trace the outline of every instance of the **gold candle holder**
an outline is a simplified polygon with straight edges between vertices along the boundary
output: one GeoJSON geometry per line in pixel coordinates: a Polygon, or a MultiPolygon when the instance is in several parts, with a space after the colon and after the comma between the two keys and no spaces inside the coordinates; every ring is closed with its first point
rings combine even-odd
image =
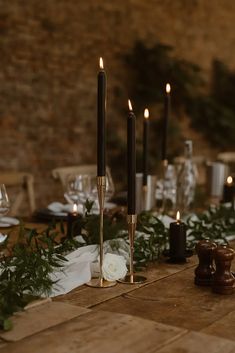
{"type": "Polygon", "coordinates": [[[147,197],[148,189],[148,185],[143,185],[142,192],[142,210],[145,211],[146,211],[147,207],[147,197]]]}
{"type": "Polygon", "coordinates": [[[129,236],[130,248],[130,269],[129,274],[119,281],[119,282],[127,284],[138,284],[143,283],[147,280],[146,277],[134,274],[133,256],[134,254],[134,240],[136,227],[137,219],[137,215],[135,214],[133,215],[127,215],[128,232],[129,236]]]}
{"type": "Polygon", "coordinates": [[[162,165],[163,181],[163,191],[162,208],[162,213],[164,214],[166,210],[166,199],[165,194],[166,190],[165,185],[166,174],[168,165],[168,160],[166,159],[162,161],[162,165]]]}
{"type": "Polygon", "coordinates": [[[88,286],[98,288],[105,288],[114,286],[118,283],[115,281],[108,281],[103,278],[103,226],[104,205],[105,198],[106,186],[106,177],[104,176],[97,176],[97,184],[98,198],[100,213],[100,222],[99,226],[100,242],[100,277],[97,279],[93,279],[86,284],[88,286]]]}

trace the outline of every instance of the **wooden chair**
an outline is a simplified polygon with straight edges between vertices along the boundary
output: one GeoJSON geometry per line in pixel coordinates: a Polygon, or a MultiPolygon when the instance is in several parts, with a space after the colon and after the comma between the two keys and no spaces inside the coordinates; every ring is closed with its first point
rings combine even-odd
{"type": "MultiPolygon", "coordinates": [[[[60,180],[64,188],[66,185],[66,179],[69,174],[87,174],[96,176],[97,172],[97,167],[95,164],[91,164],[89,165],[71,166],[56,168],[52,170],[52,175],[54,179],[59,180],[60,180]]],[[[109,173],[110,175],[110,170],[108,166],[107,168],[107,174],[109,173]]]]}
{"type": "Polygon", "coordinates": [[[35,206],[34,183],[34,179],[33,175],[29,173],[19,172],[4,172],[0,173],[0,184],[5,184],[6,187],[9,192],[10,187],[15,189],[17,193],[12,204],[11,205],[11,209],[10,214],[13,216],[19,215],[19,211],[25,198],[28,199],[29,208],[31,213],[35,210],[35,206]]]}

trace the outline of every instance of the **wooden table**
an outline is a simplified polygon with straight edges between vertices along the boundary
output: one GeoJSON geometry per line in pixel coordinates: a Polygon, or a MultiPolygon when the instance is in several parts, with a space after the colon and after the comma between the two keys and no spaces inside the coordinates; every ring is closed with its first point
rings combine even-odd
{"type": "Polygon", "coordinates": [[[197,260],[193,255],[185,265],[173,265],[165,263],[150,265],[145,274],[149,280],[143,285],[129,285],[119,284],[115,287],[100,289],[83,286],[76,289],[66,295],[55,298],[53,301],[16,315],[14,319],[15,325],[13,331],[0,335],[0,353],[39,353],[43,352],[58,353],[78,352],[95,353],[134,352],[138,353],[151,352],[165,353],[210,352],[226,353],[235,352],[235,294],[227,296],[219,295],[212,293],[210,288],[203,288],[193,285],[194,271],[197,260]]]}

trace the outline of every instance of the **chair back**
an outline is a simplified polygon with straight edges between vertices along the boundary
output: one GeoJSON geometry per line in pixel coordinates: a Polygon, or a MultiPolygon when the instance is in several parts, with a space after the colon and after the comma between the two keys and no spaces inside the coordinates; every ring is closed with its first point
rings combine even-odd
{"type": "Polygon", "coordinates": [[[13,202],[11,205],[10,214],[13,216],[19,215],[20,211],[22,208],[22,204],[25,198],[28,199],[28,202],[30,213],[33,213],[36,207],[35,206],[34,182],[34,178],[32,174],[28,173],[11,171],[9,172],[4,172],[0,173],[0,184],[5,184],[7,190],[11,188],[16,188],[16,195],[13,202]]]}
{"type": "MultiPolygon", "coordinates": [[[[60,180],[64,188],[66,185],[66,179],[69,174],[87,174],[96,176],[97,174],[97,168],[96,164],[90,164],[90,165],[70,166],[62,167],[53,169],[52,171],[52,175],[54,179],[60,180]]],[[[109,174],[110,174],[110,170],[108,166],[106,169],[106,173],[109,174]]]]}

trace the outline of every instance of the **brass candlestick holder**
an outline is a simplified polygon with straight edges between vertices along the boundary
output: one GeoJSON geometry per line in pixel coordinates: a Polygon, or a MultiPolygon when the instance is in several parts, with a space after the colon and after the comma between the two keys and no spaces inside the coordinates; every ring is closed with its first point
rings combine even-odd
{"type": "Polygon", "coordinates": [[[163,214],[165,213],[166,209],[166,181],[165,183],[167,169],[168,165],[168,160],[166,159],[162,161],[162,166],[163,180],[162,178],[163,182],[163,193],[162,206],[162,210],[163,214]]]}
{"type": "Polygon", "coordinates": [[[103,265],[103,222],[104,206],[106,187],[106,177],[104,176],[97,176],[97,184],[98,198],[100,214],[99,235],[100,233],[100,277],[97,279],[93,279],[89,282],[87,284],[88,286],[98,288],[106,288],[111,287],[117,284],[117,282],[115,281],[108,281],[103,278],[103,269],[102,271],[103,265]]]}
{"type": "Polygon", "coordinates": [[[137,215],[135,214],[133,215],[127,215],[128,232],[129,236],[130,248],[130,269],[129,274],[125,276],[126,277],[120,280],[119,281],[119,282],[129,284],[138,284],[143,283],[147,280],[146,277],[134,274],[133,256],[134,254],[134,240],[136,227],[137,219],[137,215]]]}
{"type": "Polygon", "coordinates": [[[148,185],[143,185],[142,192],[142,200],[143,204],[142,205],[142,209],[143,211],[147,210],[147,197],[148,189],[148,185]]]}

